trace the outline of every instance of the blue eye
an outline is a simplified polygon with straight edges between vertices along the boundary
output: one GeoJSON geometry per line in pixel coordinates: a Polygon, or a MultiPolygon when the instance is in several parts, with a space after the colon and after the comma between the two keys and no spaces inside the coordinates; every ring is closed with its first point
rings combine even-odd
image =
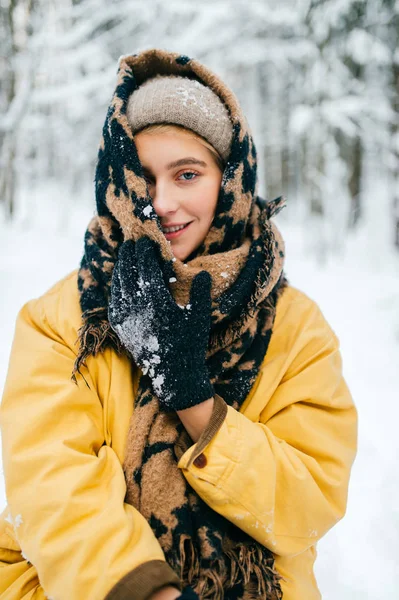
{"type": "Polygon", "coordinates": [[[190,181],[196,178],[198,174],[194,172],[190,171],[187,171],[183,173],[178,177],[184,177],[185,182],[186,181],[190,181]],[[186,177],[187,176],[189,177],[186,177]]]}

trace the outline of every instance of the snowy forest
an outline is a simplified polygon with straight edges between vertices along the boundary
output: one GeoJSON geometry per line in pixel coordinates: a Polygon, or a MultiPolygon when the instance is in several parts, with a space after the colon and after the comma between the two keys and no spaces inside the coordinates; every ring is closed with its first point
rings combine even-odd
{"type": "MultiPolygon", "coordinates": [[[[0,0],[0,332],[0,393],[5,381],[16,316],[23,303],[44,293],[51,285],[78,266],[82,253],[84,232],[95,207],[93,179],[102,127],[115,84],[119,57],[157,46],[199,59],[222,77],[238,96],[254,135],[258,155],[259,195],[268,199],[286,195],[288,205],[276,219],[286,241],[286,271],[289,282],[315,299],[340,339],[344,372],[359,412],[359,449],[352,476],[346,517],[319,542],[316,575],[324,600],[396,600],[399,596],[398,571],[399,543],[398,418],[399,308],[399,0],[32,0],[0,0]]],[[[7,501],[0,471],[0,511],[7,501]]]]}
{"type": "Polygon", "coordinates": [[[362,225],[381,247],[399,247],[399,144],[398,121],[399,85],[399,10],[397,0],[283,0],[277,3],[266,0],[171,1],[151,0],[2,0],[0,7],[1,56],[0,125],[0,200],[3,220],[28,219],[40,213],[36,194],[43,194],[43,182],[56,184],[57,219],[63,227],[74,201],[92,203],[91,186],[99,134],[115,78],[118,56],[153,46],[184,52],[205,62],[224,77],[237,94],[248,115],[255,136],[259,159],[260,194],[270,198],[283,194],[289,199],[291,219],[316,222],[314,247],[321,262],[332,252],[341,251],[346,238],[362,225]]]}

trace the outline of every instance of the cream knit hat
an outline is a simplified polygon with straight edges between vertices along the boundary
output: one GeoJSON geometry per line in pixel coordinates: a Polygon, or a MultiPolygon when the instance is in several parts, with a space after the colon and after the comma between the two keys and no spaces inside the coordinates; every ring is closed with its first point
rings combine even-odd
{"type": "Polygon", "coordinates": [[[127,117],[134,133],[149,125],[161,123],[167,123],[180,125],[195,132],[204,138],[217,150],[224,160],[228,159],[232,138],[233,128],[227,109],[221,100],[210,88],[195,80],[179,76],[158,76],[144,82],[129,98],[127,106],[127,117]]]}

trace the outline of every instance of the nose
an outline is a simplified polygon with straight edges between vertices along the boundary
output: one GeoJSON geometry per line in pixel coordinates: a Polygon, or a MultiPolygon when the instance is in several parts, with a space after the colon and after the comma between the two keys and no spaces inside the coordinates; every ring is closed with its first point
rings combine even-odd
{"type": "Polygon", "coordinates": [[[151,191],[152,200],[155,211],[159,217],[164,217],[172,213],[176,212],[180,205],[180,203],[177,197],[176,190],[173,190],[167,182],[158,181],[153,184],[151,191]]]}

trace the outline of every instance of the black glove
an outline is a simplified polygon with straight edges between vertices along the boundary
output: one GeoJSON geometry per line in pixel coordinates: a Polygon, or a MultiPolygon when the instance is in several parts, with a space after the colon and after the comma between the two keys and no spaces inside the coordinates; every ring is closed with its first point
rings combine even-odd
{"type": "Polygon", "coordinates": [[[213,397],[214,393],[205,362],[205,356],[208,344],[211,320],[211,277],[206,271],[202,271],[193,279],[188,306],[181,307],[176,303],[167,286],[160,266],[158,250],[154,242],[145,236],[136,242],[128,241],[122,244],[113,274],[109,307],[109,323],[144,374],[148,373],[152,381],[152,386],[163,410],[180,410],[191,407],[213,397]]]}
{"type": "Polygon", "coordinates": [[[191,587],[187,586],[188,587],[184,588],[182,593],[178,598],[177,600],[200,600],[198,595],[193,591],[191,587]]]}

